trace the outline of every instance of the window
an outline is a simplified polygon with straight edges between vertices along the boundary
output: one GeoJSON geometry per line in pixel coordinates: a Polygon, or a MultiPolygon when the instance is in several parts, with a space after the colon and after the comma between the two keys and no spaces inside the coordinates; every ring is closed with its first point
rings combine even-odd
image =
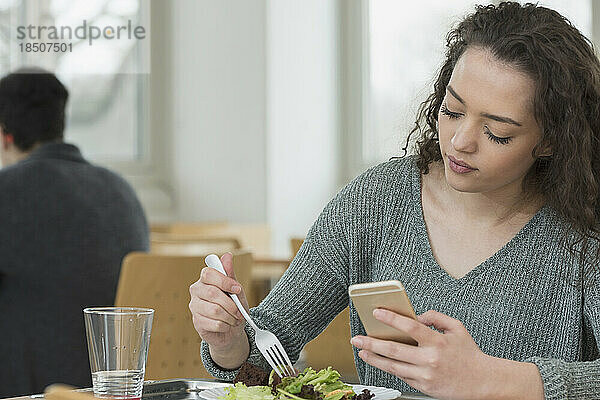
{"type": "MultiPolygon", "coordinates": [[[[163,59],[154,58],[156,73],[150,81],[151,58],[150,53],[150,0],[0,0],[0,76],[25,65],[35,65],[53,71],[69,89],[70,95],[67,112],[65,140],[79,146],[86,158],[95,163],[109,167],[124,176],[134,187],[150,219],[169,220],[175,209],[172,189],[168,183],[167,149],[169,144],[163,134],[169,127],[168,113],[156,113],[149,110],[164,110],[166,106],[164,96],[150,97],[150,90],[162,93],[168,70],[163,59]],[[53,42],[70,46],[68,51],[52,52],[21,51],[19,43],[53,42]],[[92,25],[107,30],[90,45],[90,34],[81,40],[74,31],[83,25],[84,21],[89,33],[92,25]],[[41,40],[36,27],[56,27],[60,38],[50,37],[49,28],[43,30],[45,40],[41,40]],[[18,29],[21,25],[27,34],[29,25],[33,26],[32,33],[36,38],[19,38],[18,29]],[[136,37],[134,29],[139,26],[143,28],[136,37]],[[131,31],[135,40],[128,36],[131,31]],[[69,37],[69,26],[73,32],[69,37]]],[[[157,38],[164,38],[170,23],[164,16],[171,2],[155,2],[151,5],[156,12],[153,18],[157,38]]],[[[162,46],[166,40],[162,39],[154,46],[162,46]]],[[[165,50],[158,47],[160,54],[165,50]]]]}
{"type": "Polygon", "coordinates": [[[147,127],[148,105],[146,93],[149,85],[149,2],[145,0],[45,0],[5,0],[0,3],[0,15],[3,39],[0,49],[0,72],[4,74],[23,65],[35,65],[53,71],[69,90],[70,96],[68,104],[65,136],[66,140],[78,145],[86,157],[95,162],[114,165],[134,164],[142,161],[147,155],[147,127]],[[62,43],[69,46],[60,51],[24,51],[19,45],[30,43],[52,43],[62,43]],[[120,26],[129,26],[133,27],[142,26],[145,34],[142,40],[127,40],[128,31],[122,29],[116,39],[116,31],[120,26]],[[100,30],[108,26],[111,36],[92,39],[92,25],[100,30]],[[54,27],[59,38],[50,37],[50,27],[54,27]],[[19,36],[18,27],[22,27],[20,32],[28,35],[24,38],[19,36]]]}

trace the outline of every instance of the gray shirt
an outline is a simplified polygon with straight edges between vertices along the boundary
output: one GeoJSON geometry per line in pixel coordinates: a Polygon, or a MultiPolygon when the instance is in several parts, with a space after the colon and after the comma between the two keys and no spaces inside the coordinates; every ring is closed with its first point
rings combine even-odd
{"type": "Polygon", "coordinates": [[[131,187],[120,176],[85,161],[76,147],[65,143],[48,143],[39,147],[26,159],[16,164],[0,170],[0,397],[5,397],[42,392],[47,385],[57,382],[90,387],[91,379],[82,309],[89,306],[105,306],[113,304],[122,258],[131,251],[143,251],[148,249],[148,227],[143,210],[131,187]]]}
{"type": "MultiPolygon", "coordinates": [[[[420,174],[414,157],[392,160],[370,169],[346,186],[325,208],[310,230],[302,247],[285,274],[268,296],[251,314],[258,326],[275,332],[293,361],[297,359],[303,346],[318,335],[344,307],[350,306],[350,327],[352,335],[366,334],[346,291],[350,284],[395,279],[403,283],[417,314],[433,309],[460,320],[484,353],[497,357],[535,363],[541,371],[546,399],[585,399],[600,398],[600,285],[576,285],[581,265],[560,243],[560,230],[564,223],[551,208],[545,206],[501,249],[460,279],[452,278],[436,261],[431,250],[421,205],[420,174]]],[[[362,384],[391,387],[406,392],[415,391],[402,380],[367,364],[357,357],[355,349],[356,368],[362,384]]],[[[223,371],[211,360],[207,345],[202,343],[202,357],[207,370],[218,378],[231,380],[237,371],[223,371]]],[[[269,368],[254,345],[252,329],[246,328],[252,346],[249,361],[269,368]]]]}

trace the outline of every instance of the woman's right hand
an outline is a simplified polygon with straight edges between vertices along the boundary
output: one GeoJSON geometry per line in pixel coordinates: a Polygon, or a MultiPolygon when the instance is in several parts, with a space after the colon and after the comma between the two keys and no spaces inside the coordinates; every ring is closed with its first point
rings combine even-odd
{"type": "Polygon", "coordinates": [[[230,356],[231,350],[245,348],[247,344],[247,338],[244,330],[245,320],[233,301],[226,292],[237,294],[240,301],[247,311],[249,309],[248,304],[243,288],[235,278],[233,266],[233,257],[231,253],[226,253],[220,258],[227,276],[212,268],[206,267],[201,270],[200,279],[190,286],[191,301],[188,306],[192,314],[194,327],[202,339],[210,345],[211,353],[226,350],[230,356]]]}

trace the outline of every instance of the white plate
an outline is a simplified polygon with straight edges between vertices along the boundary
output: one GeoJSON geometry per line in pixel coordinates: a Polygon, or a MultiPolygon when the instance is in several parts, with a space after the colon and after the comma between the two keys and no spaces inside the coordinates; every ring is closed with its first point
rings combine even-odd
{"type": "Polygon", "coordinates": [[[371,400],[392,400],[397,398],[401,396],[401,392],[397,390],[381,387],[358,385],[352,384],[351,386],[355,393],[360,394],[363,389],[368,389],[371,393],[375,395],[371,400]]]}
{"type": "MultiPolygon", "coordinates": [[[[375,395],[371,400],[392,400],[397,398],[401,396],[401,393],[397,390],[380,387],[369,386],[359,385],[350,385],[355,393],[361,393],[363,389],[367,389],[375,395]]],[[[226,392],[225,388],[213,388],[215,389],[210,389],[199,392],[198,396],[205,400],[219,400],[219,397],[226,396],[227,392],[226,392]]]]}

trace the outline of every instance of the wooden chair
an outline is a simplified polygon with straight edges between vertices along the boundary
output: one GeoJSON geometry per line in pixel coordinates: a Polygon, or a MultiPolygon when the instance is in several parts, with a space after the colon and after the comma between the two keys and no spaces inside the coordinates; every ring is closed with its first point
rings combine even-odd
{"type": "MultiPolygon", "coordinates": [[[[119,306],[132,306],[153,308],[155,312],[147,363],[145,379],[152,380],[175,378],[211,378],[203,366],[200,357],[200,339],[193,326],[191,315],[188,306],[190,300],[189,286],[199,278],[200,271],[205,265],[203,256],[175,256],[141,253],[130,253],[124,260],[119,280],[115,304],[119,306]]],[[[234,263],[236,267],[236,277],[244,287],[249,287],[251,281],[250,272],[252,257],[249,252],[234,252],[234,263]]]]}
{"type": "Polygon", "coordinates": [[[293,259],[300,249],[304,241],[304,238],[291,238],[290,241],[290,245],[292,257],[291,258],[293,259]]]}
{"type": "Polygon", "coordinates": [[[165,223],[150,223],[150,232],[155,233],[164,233],[187,234],[205,234],[209,235],[215,231],[219,231],[230,225],[228,222],[222,221],[217,221],[215,222],[207,222],[189,223],[185,222],[165,223]]]}
{"type": "Polygon", "coordinates": [[[151,223],[149,228],[151,233],[168,233],[170,228],[170,224],[158,223],[151,223]]]}
{"type": "Polygon", "coordinates": [[[235,237],[210,237],[195,235],[180,235],[168,233],[151,233],[151,252],[156,254],[171,255],[200,255],[214,253],[222,254],[228,251],[233,251],[242,248],[240,243],[235,237]]]}
{"type": "Polygon", "coordinates": [[[164,233],[168,233],[172,235],[184,236],[189,235],[199,237],[232,237],[237,239],[242,247],[248,249],[255,255],[259,257],[266,257],[270,255],[270,249],[271,233],[268,224],[234,224],[222,222],[208,223],[177,222],[169,225],[168,229],[164,233]]]}

